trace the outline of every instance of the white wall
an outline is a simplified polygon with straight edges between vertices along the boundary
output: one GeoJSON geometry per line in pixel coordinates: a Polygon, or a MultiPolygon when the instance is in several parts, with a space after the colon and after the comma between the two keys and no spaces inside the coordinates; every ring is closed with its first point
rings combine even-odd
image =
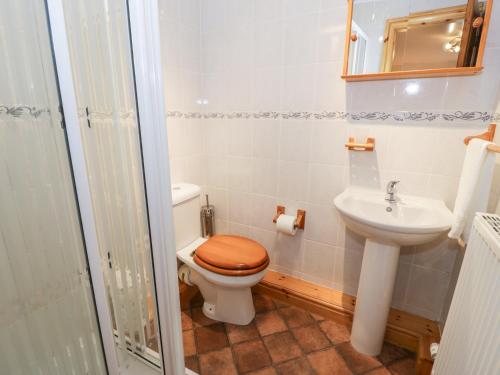
{"type": "MultiPolygon", "coordinates": [[[[499,29],[494,20],[485,58],[485,72],[474,77],[347,83],[340,79],[343,57],[347,5],[345,0],[203,0],[194,3],[201,6],[201,62],[202,84],[200,96],[209,103],[200,108],[203,143],[200,164],[184,171],[206,183],[206,188],[217,209],[219,231],[247,235],[263,243],[271,252],[273,269],[352,294],[356,293],[363,249],[363,240],[345,229],[332,204],[332,198],[350,184],[382,188],[388,179],[401,179],[401,192],[441,198],[452,208],[464,153],[463,137],[482,131],[485,125],[483,121],[416,121],[332,119],[255,119],[263,111],[320,113],[324,111],[337,111],[357,114],[361,112],[383,112],[391,116],[400,112],[453,113],[457,111],[491,111],[495,105],[499,85],[500,53],[499,29]],[[277,204],[284,204],[290,213],[299,208],[307,209],[306,230],[293,238],[277,235],[271,221],[277,204]],[[348,153],[343,146],[350,135],[359,137],[375,136],[377,144],[375,153],[348,153]],[[419,84],[418,95],[407,95],[407,84],[419,84]]],[[[452,244],[444,239],[433,244],[403,250],[393,304],[397,307],[434,319],[439,319],[456,254],[452,244]]],[[[200,145],[198,136],[181,136],[171,132],[169,142],[192,152],[200,145]]],[[[496,3],[494,19],[500,20],[500,6],[496,3]]],[[[167,108],[174,109],[167,101],[167,108]]]]}
{"type": "MultiPolygon", "coordinates": [[[[201,7],[199,0],[159,0],[162,51],[164,84],[166,97],[166,105],[167,111],[182,111],[182,113],[198,113],[203,106],[197,102],[201,99],[201,48],[200,35],[201,25],[200,21],[201,7]]],[[[203,171],[203,155],[202,122],[197,119],[169,117],[168,122],[168,127],[171,176],[173,183],[184,181],[188,181],[202,185],[204,184],[203,171]]]]}

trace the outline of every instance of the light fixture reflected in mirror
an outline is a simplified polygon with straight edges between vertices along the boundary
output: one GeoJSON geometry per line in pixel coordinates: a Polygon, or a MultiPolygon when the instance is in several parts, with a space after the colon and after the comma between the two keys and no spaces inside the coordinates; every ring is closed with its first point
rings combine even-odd
{"type": "Polygon", "coordinates": [[[358,80],[409,78],[475,74],[481,71],[488,27],[490,19],[493,0],[435,0],[431,1],[413,0],[349,0],[349,6],[343,78],[351,81],[358,80]]]}
{"type": "Polygon", "coordinates": [[[460,37],[454,37],[449,41],[445,43],[443,47],[446,52],[453,53],[459,53],[461,48],[461,42],[462,38],[460,37]]]}

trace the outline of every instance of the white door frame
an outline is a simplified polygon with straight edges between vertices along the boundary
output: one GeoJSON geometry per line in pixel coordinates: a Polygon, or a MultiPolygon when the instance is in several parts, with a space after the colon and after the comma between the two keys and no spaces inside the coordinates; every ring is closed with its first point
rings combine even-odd
{"type": "MultiPolygon", "coordinates": [[[[158,3],[154,0],[128,0],[130,15],[130,31],[132,36],[133,58],[137,100],[146,187],[154,269],[164,374],[180,375],[185,374],[178,288],[177,269],[171,199],[171,188],[164,100],[160,50],[160,35],[158,3]]],[[[69,147],[88,258],[98,317],[109,375],[116,375],[120,373],[111,319],[110,308],[106,292],[90,189],[79,122],[76,94],[72,73],[70,55],[62,0],[46,0],[55,61],[65,119],[69,147]]]]}
{"type": "Polygon", "coordinates": [[[101,267],[101,262],[89,182],[87,174],[83,142],[80,131],[76,93],[73,80],[68,41],[65,24],[63,5],[62,0],[46,0],[50,31],[62,105],[64,113],[69,152],[72,166],[82,225],[93,288],[94,296],[103,343],[105,356],[109,375],[119,374],[118,360],[115,347],[110,308],[107,297],[103,271],[101,267]]]}
{"type": "Polygon", "coordinates": [[[157,0],[128,0],[137,98],[139,111],[141,140],[148,206],[156,285],[158,310],[160,325],[160,335],[162,339],[162,352],[165,374],[181,375],[185,373],[178,283],[172,208],[171,187],[167,132],[165,114],[160,39],[159,12],[157,0]]]}

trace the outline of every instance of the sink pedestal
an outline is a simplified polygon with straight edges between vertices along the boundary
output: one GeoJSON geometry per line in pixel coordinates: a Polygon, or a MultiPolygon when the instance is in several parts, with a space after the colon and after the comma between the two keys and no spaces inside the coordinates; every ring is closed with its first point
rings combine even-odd
{"type": "Polygon", "coordinates": [[[357,295],[351,337],[351,344],[359,352],[372,356],[380,354],[382,348],[395,282],[398,265],[400,246],[381,242],[367,238],[364,251],[361,273],[357,295]]]}

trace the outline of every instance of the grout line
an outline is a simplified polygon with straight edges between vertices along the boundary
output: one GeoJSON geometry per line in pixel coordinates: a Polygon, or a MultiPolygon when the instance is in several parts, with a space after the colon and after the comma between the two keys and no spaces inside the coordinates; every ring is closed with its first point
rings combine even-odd
{"type": "Polygon", "coordinates": [[[315,372],[308,356],[314,353],[324,352],[333,349],[342,359],[349,370],[354,375],[362,375],[377,369],[385,369],[392,374],[395,373],[388,368],[395,363],[409,359],[415,360],[406,349],[401,348],[405,354],[400,358],[395,359],[384,364],[378,357],[374,357],[382,364],[380,366],[372,368],[363,372],[355,372],[346,357],[339,351],[336,348],[341,345],[349,343],[349,341],[334,343],[323,330],[320,325],[321,322],[330,321],[328,318],[320,321],[315,319],[311,312],[304,309],[280,300],[276,300],[264,294],[260,294],[270,299],[274,308],[256,313],[256,317],[262,315],[274,312],[282,319],[287,329],[282,331],[263,336],[258,329],[255,317],[252,323],[256,326],[255,327],[258,336],[232,344],[229,337],[228,323],[220,322],[215,321],[206,325],[197,325],[193,319],[193,309],[201,307],[189,307],[195,339],[196,354],[195,355],[200,373],[202,372],[200,360],[200,356],[230,348],[234,368],[238,374],[243,375],[254,371],[258,371],[269,367],[274,369],[278,373],[278,366],[302,359],[306,361],[313,375],[315,372]],[[264,366],[244,372],[240,371],[235,353],[233,347],[237,345],[251,342],[257,340],[261,342],[271,362],[269,366],[264,366]],[[301,355],[281,362],[274,362],[267,346],[264,341],[265,338],[289,332],[290,336],[299,348],[301,355]],[[195,333],[195,329],[208,327],[219,323],[223,325],[226,338],[228,343],[228,347],[212,350],[202,354],[198,353],[198,341],[195,333]],[[307,353],[303,350],[293,333],[293,329],[302,328],[308,326],[313,326],[320,331],[322,335],[326,338],[329,344],[327,347],[307,353]],[[287,308],[294,308],[305,312],[313,320],[309,323],[302,324],[296,327],[291,328],[281,311],[287,308]],[[279,307],[276,301],[285,305],[279,307]]]}

